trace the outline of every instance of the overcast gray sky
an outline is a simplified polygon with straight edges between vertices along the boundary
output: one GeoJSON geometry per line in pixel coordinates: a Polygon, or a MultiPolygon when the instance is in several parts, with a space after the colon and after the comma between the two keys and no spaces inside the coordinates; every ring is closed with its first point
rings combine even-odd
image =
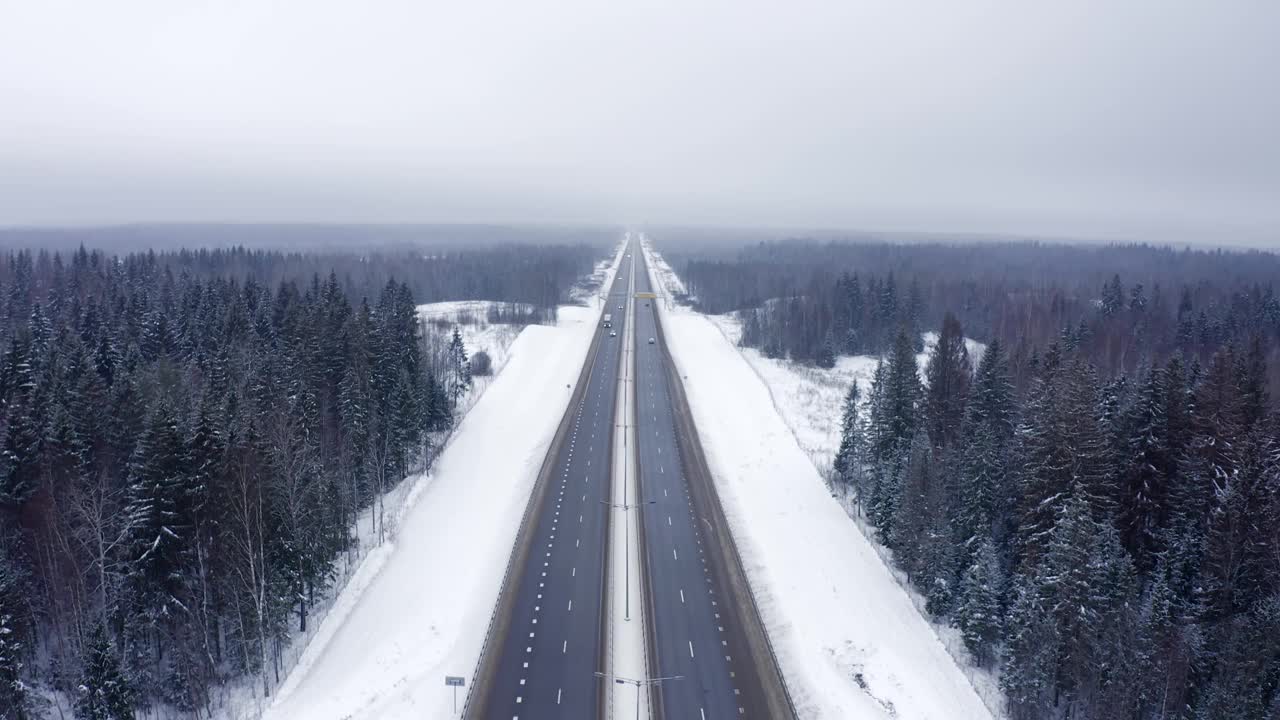
{"type": "Polygon", "coordinates": [[[644,2],[597,0],[570,2],[235,0],[0,0],[0,224],[81,224],[147,221],[558,221],[719,224],[1099,235],[1183,239],[1212,234],[1280,245],[1280,3],[1273,0],[963,0],[644,2]]]}

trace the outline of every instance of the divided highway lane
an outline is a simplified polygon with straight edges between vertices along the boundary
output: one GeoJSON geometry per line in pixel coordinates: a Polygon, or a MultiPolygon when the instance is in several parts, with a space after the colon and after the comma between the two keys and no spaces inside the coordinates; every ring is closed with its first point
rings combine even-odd
{"type": "Polygon", "coordinates": [[[476,679],[477,704],[468,710],[468,717],[501,720],[544,718],[592,718],[601,715],[603,682],[593,674],[602,669],[602,608],[609,515],[603,501],[609,498],[612,435],[622,333],[626,332],[625,315],[616,308],[626,302],[631,259],[624,256],[608,294],[604,312],[612,314],[613,329],[599,328],[587,361],[585,389],[570,407],[571,426],[549,450],[555,456],[538,481],[543,494],[530,500],[539,503],[528,522],[527,546],[516,551],[524,554],[503,593],[516,593],[509,615],[494,620],[489,657],[482,658],[476,679]]]}
{"type": "MultiPolygon", "coordinates": [[[[785,693],[726,527],[683,396],[678,377],[671,371],[657,317],[657,299],[637,299],[634,327],[637,337],[636,374],[636,419],[648,602],[651,621],[650,673],[655,677],[681,676],[658,685],[653,697],[654,717],[671,719],[772,718],[794,717],[785,693]]],[[[637,293],[650,292],[650,282],[641,251],[637,253],[637,293]]]]}

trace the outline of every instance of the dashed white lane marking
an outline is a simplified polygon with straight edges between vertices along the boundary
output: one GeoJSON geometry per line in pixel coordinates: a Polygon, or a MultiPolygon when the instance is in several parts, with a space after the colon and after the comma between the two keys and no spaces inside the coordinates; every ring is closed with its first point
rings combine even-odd
{"type": "Polygon", "coordinates": [[[680,589],[679,592],[682,604],[685,603],[685,599],[683,591],[683,589],[680,589]]]}
{"type": "Polygon", "coordinates": [[[690,641],[688,641],[690,656],[692,659],[694,656],[694,652],[693,647],[691,639],[690,641]]]}
{"type": "Polygon", "coordinates": [[[572,611],[573,601],[569,599],[568,606],[568,610],[566,611],[570,612],[572,611]]]}
{"type": "Polygon", "coordinates": [[[566,639],[563,643],[562,648],[562,654],[567,654],[567,641],[566,639]]]}

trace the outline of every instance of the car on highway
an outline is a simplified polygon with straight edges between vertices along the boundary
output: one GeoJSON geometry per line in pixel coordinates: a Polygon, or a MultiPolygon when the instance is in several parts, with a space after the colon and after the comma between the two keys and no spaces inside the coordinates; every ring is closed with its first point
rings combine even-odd
{"type": "Polygon", "coordinates": [[[651,337],[650,337],[648,341],[649,344],[655,344],[655,338],[651,337]]]}
{"type": "Polygon", "coordinates": [[[616,331],[612,331],[610,334],[610,337],[615,337],[617,336],[617,332],[616,331]]]}

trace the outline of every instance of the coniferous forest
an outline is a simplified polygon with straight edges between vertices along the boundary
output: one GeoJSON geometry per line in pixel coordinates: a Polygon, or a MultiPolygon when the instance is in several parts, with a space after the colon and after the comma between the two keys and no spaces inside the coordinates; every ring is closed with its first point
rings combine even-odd
{"type": "Polygon", "coordinates": [[[115,255],[81,249],[65,254],[19,251],[0,256],[0,689],[0,717],[10,720],[37,716],[45,689],[70,697],[77,718],[128,718],[149,707],[202,712],[218,684],[249,676],[269,695],[281,680],[281,651],[290,634],[308,627],[315,597],[329,585],[360,521],[375,535],[385,531],[379,498],[407,474],[427,467],[471,378],[466,351],[456,330],[425,326],[418,321],[415,302],[479,298],[520,304],[519,322],[549,320],[575,280],[589,272],[599,252],[590,246],[512,246],[403,256],[230,249],[115,255]]]}
{"type": "Polygon", "coordinates": [[[743,319],[742,342],[773,356],[830,367],[842,353],[880,356],[870,388],[851,387],[844,406],[832,491],[850,500],[938,620],[958,628],[975,664],[997,671],[1012,719],[1260,719],[1280,717],[1280,425],[1275,394],[1280,306],[1272,285],[1280,276],[1280,258],[1264,253],[1181,251],[1146,247],[970,246],[767,243],[737,251],[691,252],[677,265],[693,302],[712,312],[738,311],[743,319]],[[922,329],[940,332],[922,373],[917,361],[922,329]],[[987,344],[980,358],[969,357],[965,335],[987,344]]]}

